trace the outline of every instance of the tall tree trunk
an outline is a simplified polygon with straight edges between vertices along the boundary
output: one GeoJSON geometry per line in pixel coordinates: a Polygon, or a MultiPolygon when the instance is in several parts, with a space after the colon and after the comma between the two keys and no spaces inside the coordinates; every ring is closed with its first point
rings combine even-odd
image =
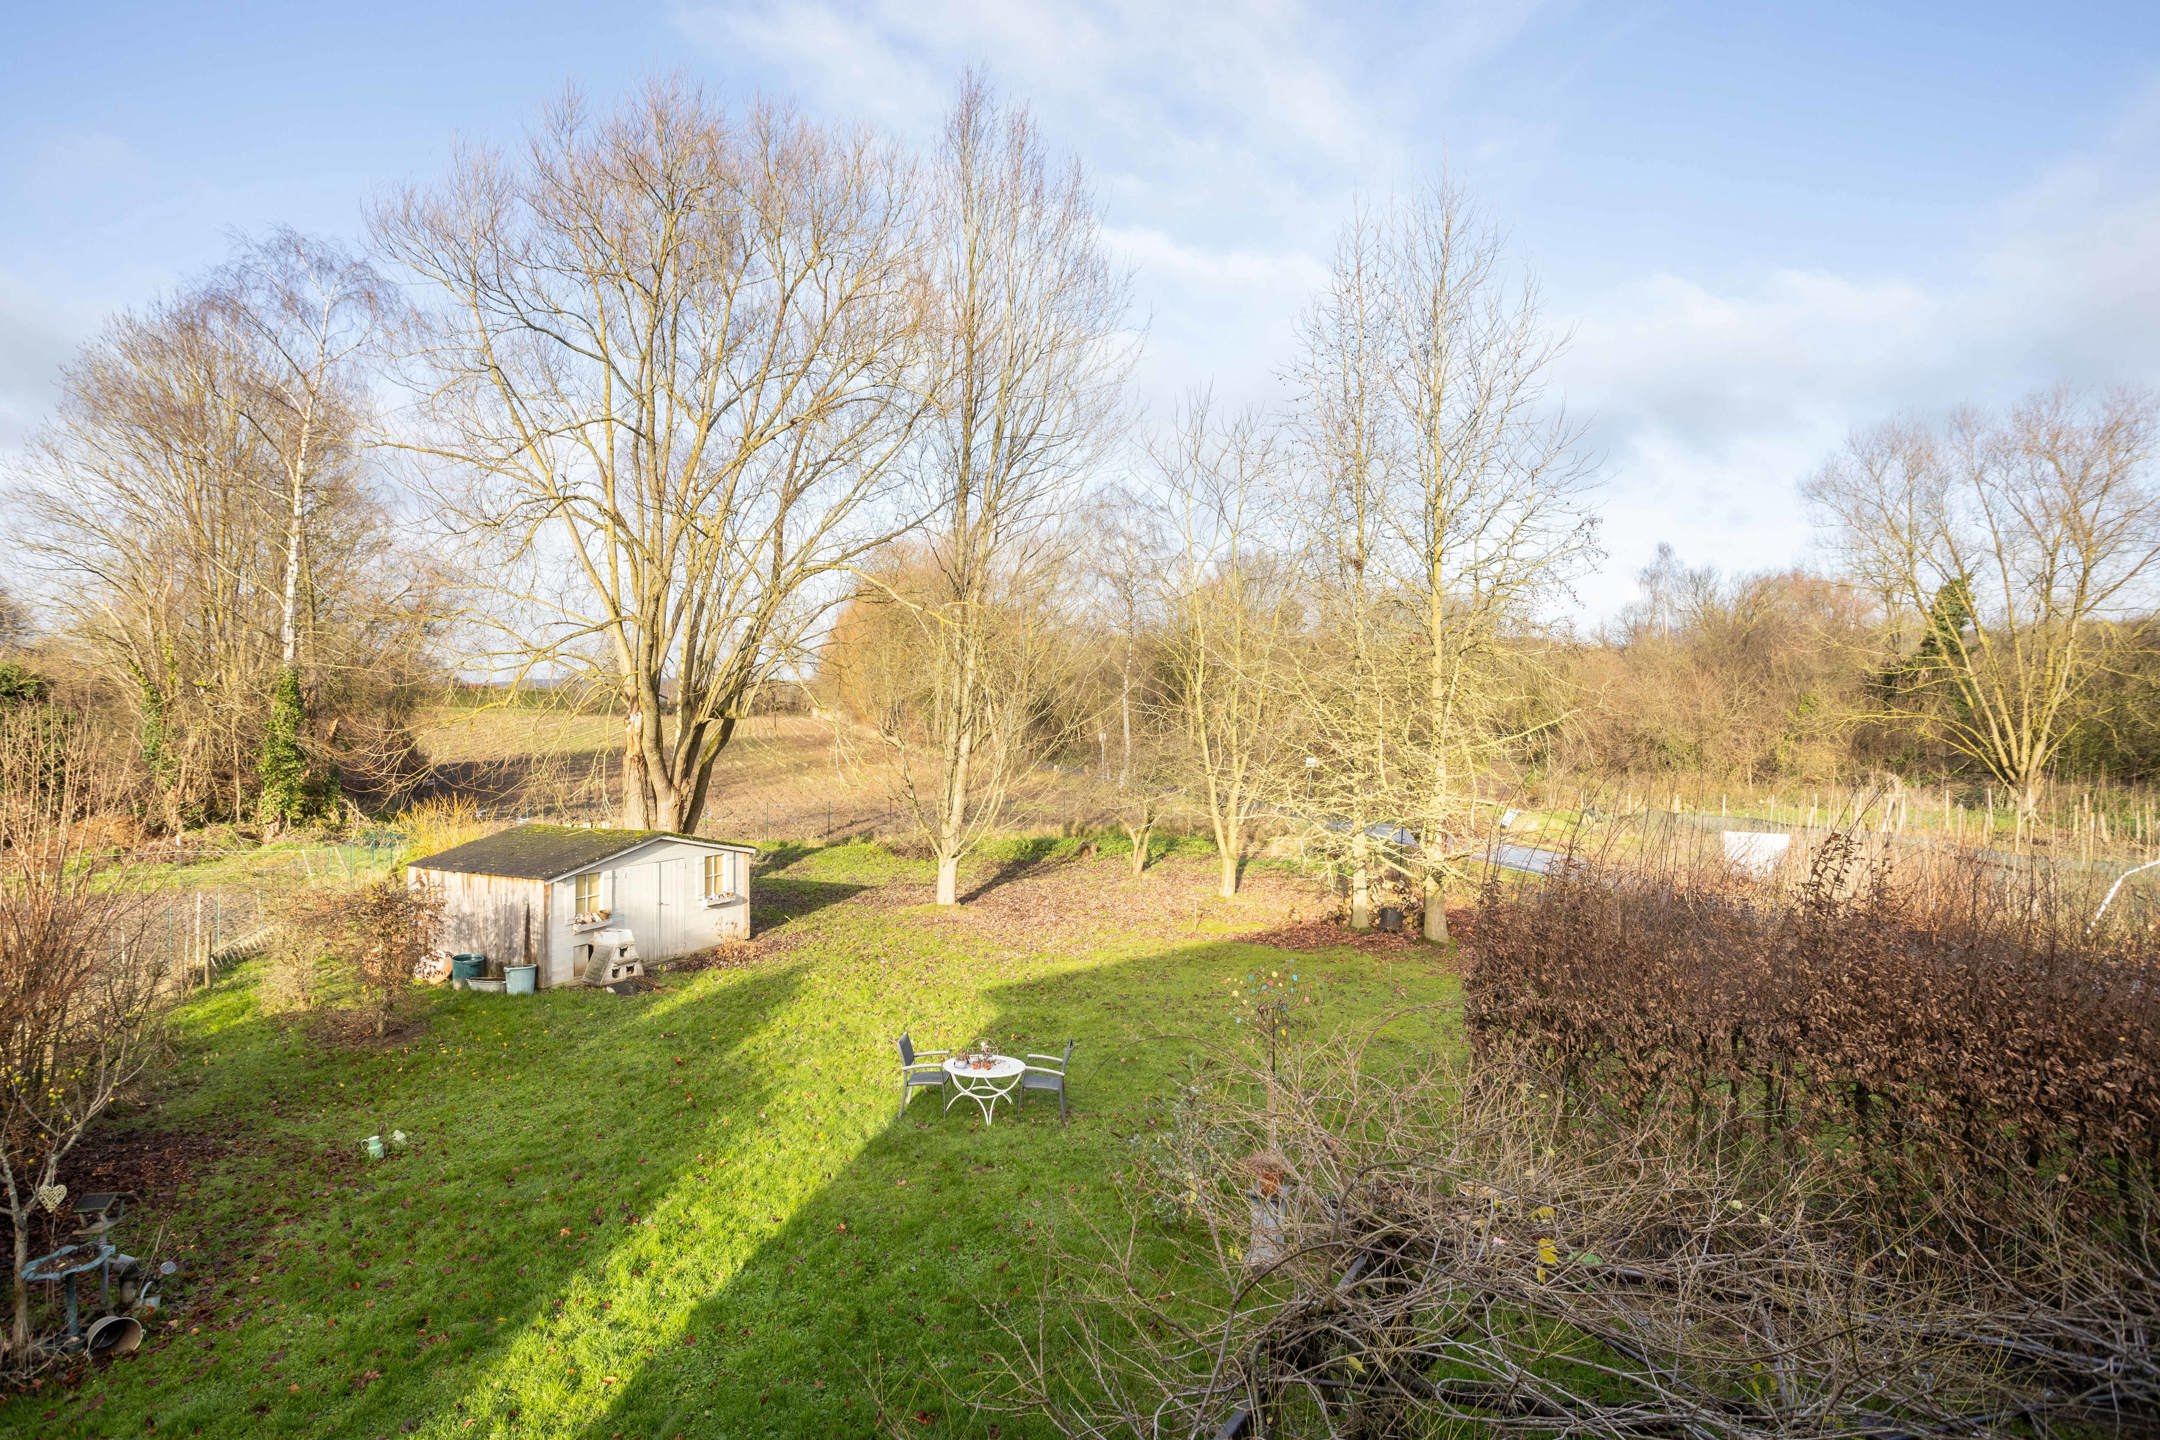
{"type": "Polygon", "coordinates": [[[1371,869],[1368,852],[1369,843],[1361,827],[1351,843],[1353,856],[1350,877],[1349,925],[1353,930],[1362,931],[1371,929],[1371,869]]]}
{"type": "Polygon", "coordinates": [[[290,486],[288,526],[281,601],[280,636],[282,665],[289,670],[297,670],[299,662],[298,624],[299,606],[299,589],[305,528],[305,468],[307,464],[306,442],[303,437],[300,455],[290,486]]]}
{"type": "Polygon", "coordinates": [[[299,668],[299,594],[305,527],[306,474],[309,461],[307,428],[303,426],[298,452],[289,469],[287,526],[280,607],[280,670],[275,680],[258,769],[258,813],[268,832],[274,835],[308,816],[314,808],[307,760],[300,739],[306,727],[304,683],[299,668]]]}
{"type": "Polygon", "coordinates": [[[1428,694],[1434,749],[1428,812],[1418,840],[1426,854],[1421,883],[1422,937],[1430,943],[1446,943],[1449,938],[1444,906],[1446,851],[1443,821],[1453,780],[1447,747],[1453,742],[1453,702],[1456,695],[1449,651],[1449,618],[1446,607],[1446,578],[1437,553],[1428,560],[1427,641],[1430,648],[1428,694]]]}
{"type": "MultiPolygon", "coordinates": [[[[962,659],[955,681],[953,713],[956,719],[948,743],[942,817],[934,848],[940,865],[936,903],[942,906],[957,905],[957,867],[967,840],[971,770],[977,726],[978,691],[982,680],[979,666],[978,637],[971,629],[962,633],[962,659]]],[[[979,608],[971,591],[962,606],[963,625],[973,627],[979,623],[979,608]]]]}
{"type": "Polygon", "coordinates": [[[624,727],[622,824],[627,828],[679,832],[683,828],[685,791],[669,770],[658,685],[639,684],[643,693],[631,696],[624,727]]]}
{"type": "Polygon", "coordinates": [[[644,713],[640,698],[632,696],[625,719],[622,759],[622,823],[625,828],[636,829],[651,828],[651,792],[643,746],[644,713]]]}
{"type": "Polygon", "coordinates": [[[1121,669],[1120,714],[1121,730],[1121,759],[1118,785],[1125,787],[1131,784],[1132,756],[1132,662],[1131,647],[1129,643],[1125,648],[1121,669]]]}
{"type": "Polygon", "coordinates": [[[1432,943],[1445,944],[1450,939],[1444,905],[1444,888],[1440,880],[1428,873],[1421,886],[1423,907],[1422,934],[1424,939],[1432,943]]]}
{"type": "Polygon", "coordinates": [[[701,737],[699,753],[703,756],[696,763],[692,785],[682,809],[680,831],[685,834],[696,834],[704,819],[714,768],[720,755],[730,743],[738,722],[732,713],[721,717],[716,724],[717,734],[708,739],[701,737]]]}
{"type": "Polygon", "coordinates": [[[28,1283],[22,1273],[30,1258],[27,1207],[11,1199],[10,1216],[13,1239],[13,1306],[8,1350],[18,1363],[27,1358],[30,1342],[28,1283]]]}

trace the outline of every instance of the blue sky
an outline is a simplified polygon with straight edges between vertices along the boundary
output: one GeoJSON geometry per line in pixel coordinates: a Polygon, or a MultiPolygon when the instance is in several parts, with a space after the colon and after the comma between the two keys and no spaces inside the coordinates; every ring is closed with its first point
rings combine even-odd
{"type": "Polygon", "coordinates": [[[1608,563],[1581,587],[1586,616],[1609,613],[1661,538],[1692,562],[1744,570],[1804,560],[1810,538],[1794,485],[1848,428],[1903,411],[1998,400],[2045,382],[2160,384],[2160,4],[1147,4],[755,1],[680,5],[83,5],[14,7],[0,58],[0,455],[17,446],[50,403],[52,371],[111,309],[142,303],[219,259],[231,232],[281,223],[349,236],[383,187],[439,172],[454,137],[509,142],[567,82],[604,101],[658,70],[682,69],[724,94],[765,93],[918,137],[929,133],[963,65],[981,63],[1089,167],[1113,242],[1131,263],[1148,341],[1138,383],[1154,414],[1198,383],[1238,401],[1274,396],[1295,320],[1348,207],[1445,166],[1476,195],[1541,281],[1549,315],[1575,332],[1563,386],[1601,458],[1608,563]]]}

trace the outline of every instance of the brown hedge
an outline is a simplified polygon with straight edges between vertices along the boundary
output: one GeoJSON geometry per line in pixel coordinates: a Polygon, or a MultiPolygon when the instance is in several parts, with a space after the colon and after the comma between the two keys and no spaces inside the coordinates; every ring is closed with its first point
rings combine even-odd
{"type": "Polygon", "coordinates": [[[1487,893],[1465,991],[1468,1029],[1481,1052],[1527,1058],[1557,1073],[1572,1090],[1637,1114],[1665,1113],[1684,1125],[1736,1106],[1758,1116],[1766,1140],[1833,1156],[1875,1185],[1936,1185],[1951,1177],[2034,1172],[2106,1200],[2146,1193],[2160,1165],[2160,973],[2147,937],[2118,933],[2092,939],[2035,884],[2009,884],[1977,859],[1959,883],[1907,887],[1849,837],[1833,836],[1819,848],[1805,882],[1779,889],[1710,874],[1648,874],[1590,860],[1538,887],[1487,893]]]}

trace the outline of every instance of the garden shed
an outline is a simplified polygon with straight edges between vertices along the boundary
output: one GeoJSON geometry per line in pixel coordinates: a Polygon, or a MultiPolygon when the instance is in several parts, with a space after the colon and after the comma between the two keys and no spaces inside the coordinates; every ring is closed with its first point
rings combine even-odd
{"type": "Polygon", "coordinates": [[[650,962],[701,951],[725,939],[749,938],[749,871],[756,847],[658,831],[525,824],[410,862],[408,883],[433,890],[443,901],[442,944],[447,951],[483,954],[502,963],[537,963],[541,986],[577,984],[598,976],[597,954],[620,930],[631,932],[639,959],[650,962]]]}

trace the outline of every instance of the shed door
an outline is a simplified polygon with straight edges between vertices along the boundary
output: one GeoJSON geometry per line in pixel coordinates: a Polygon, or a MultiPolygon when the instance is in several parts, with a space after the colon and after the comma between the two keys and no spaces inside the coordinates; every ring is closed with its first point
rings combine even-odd
{"type": "Polygon", "coordinates": [[[624,867],[614,873],[613,896],[614,902],[613,923],[631,930],[640,955],[652,955],[658,938],[657,892],[657,866],[646,864],[624,867]]]}
{"type": "Polygon", "coordinates": [[[690,917],[687,909],[691,892],[690,860],[682,858],[663,860],[655,867],[658,873],[657,922],[658,956],[669,957],[686,952],[690,917]]]}

